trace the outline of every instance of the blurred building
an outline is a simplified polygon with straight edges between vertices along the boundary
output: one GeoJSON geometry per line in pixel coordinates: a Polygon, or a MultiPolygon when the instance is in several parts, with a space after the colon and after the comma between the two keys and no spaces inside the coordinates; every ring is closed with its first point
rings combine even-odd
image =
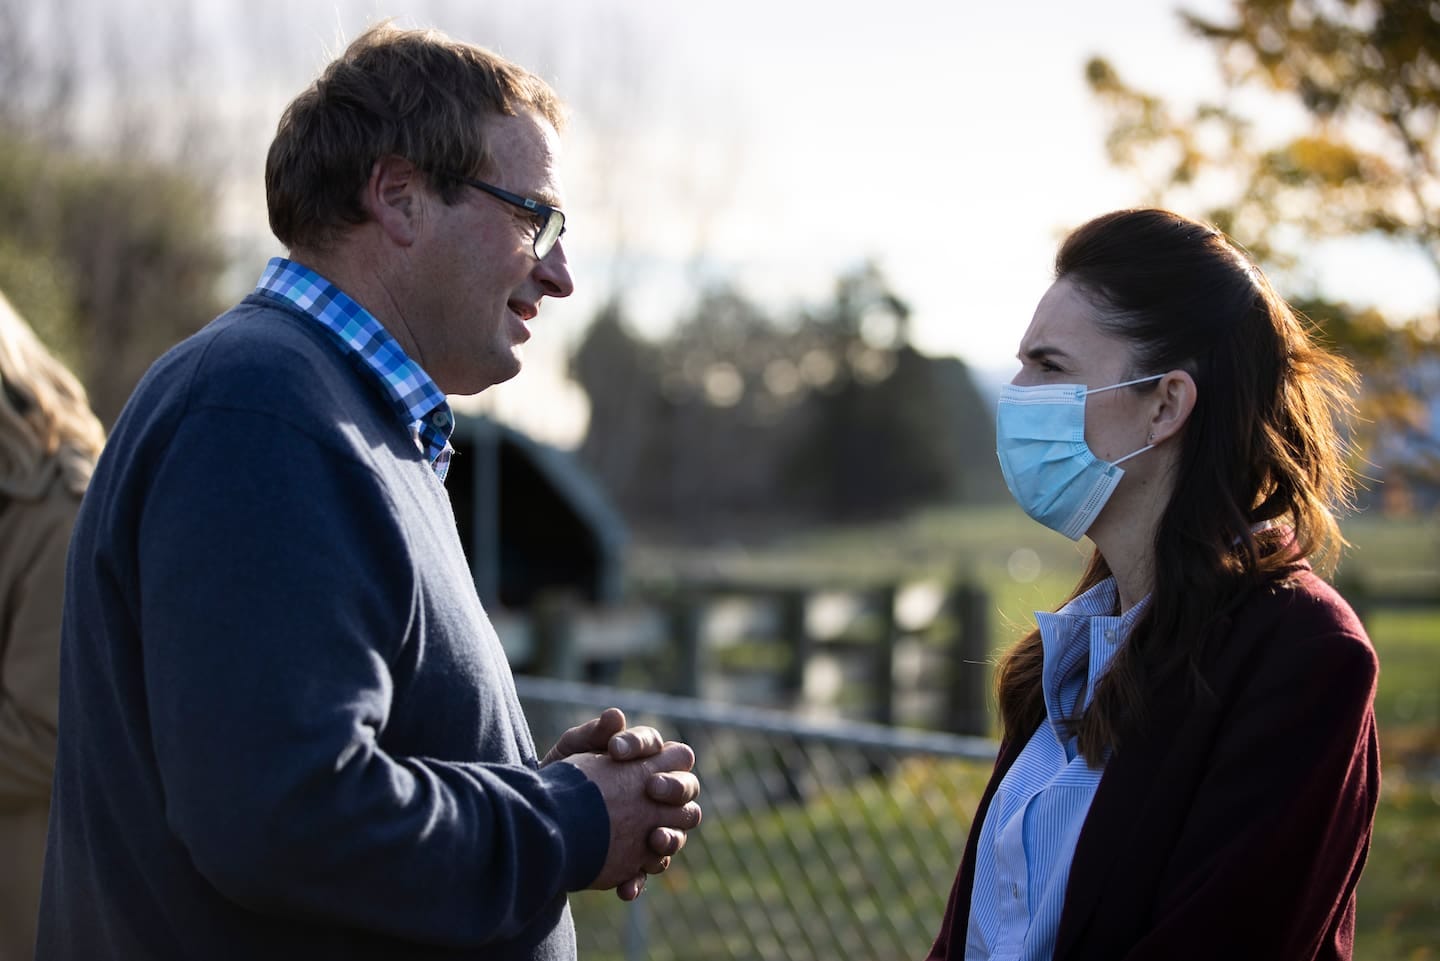
{"type": "Polygon", "coordinates": [[[623,581],[623,550],[628,538],[626,526],[591,475],[568,453],[535,440],[518,430],[485,417],[459,414],[452,442],[455,447],[447,482],[458,528],[482,603],[493,615],[503,610],[522,613],[548,592],[566,594],[589,604],[606,604],[619,598],[623,581]]]}

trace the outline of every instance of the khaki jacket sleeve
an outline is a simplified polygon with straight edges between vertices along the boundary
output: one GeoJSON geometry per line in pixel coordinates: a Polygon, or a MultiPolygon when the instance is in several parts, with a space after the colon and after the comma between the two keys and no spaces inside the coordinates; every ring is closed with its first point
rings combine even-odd
{"type": "Polygon", "coordinates": [[[7,542],[0,547],[0,641],[0,810],[13,810],[48,801],[51,789],[57,732],[60,633],[66,558],[77,500],[58,491],[40,501],[12,501],[4,512],[11,515],[4,527],[7,542]]]}

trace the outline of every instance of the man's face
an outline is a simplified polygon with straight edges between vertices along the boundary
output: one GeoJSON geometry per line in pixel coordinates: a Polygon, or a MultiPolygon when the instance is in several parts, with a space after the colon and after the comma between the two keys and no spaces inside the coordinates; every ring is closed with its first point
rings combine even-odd
{"type": "MultiPolygon", "coordinates": [[[[528,323],[536,317],[543,297],[566,297],[574,290],[562,244],[557,242],[542,261],[535,258],[532,244],[538,225],[534,216],[480,190],[466,187],[457,204],[446,207],[432,191],[422,192],[426,217],[416,244],[409,249],[412,305],[401,305],[420,356],[415,358],[446,394],[474,394],[517,375],[521,366],[519,346],[530,338],[528,323]]],[[[523,110],[517,117],[495,117],[485,122],[494,165],[482,175],[494,186],[563,209],[564,198],[557,170],[559,139],[554,127],[536,114],[523,110]]]]}

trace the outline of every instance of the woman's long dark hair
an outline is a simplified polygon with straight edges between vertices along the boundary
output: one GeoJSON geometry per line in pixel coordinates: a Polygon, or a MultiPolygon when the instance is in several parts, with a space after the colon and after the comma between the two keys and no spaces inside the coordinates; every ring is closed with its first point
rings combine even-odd
{"type": "MultiPolygon", "coordinates": [[[[1358,378],[1348,361],[1320,347],[1247,256],[1215,229],[1160,209],[1123,210],[1094,219],[1068,236],[1055,259],[1057,279],[1069,279],[1092,301],[1101,329],[1131,344],[1131,378],[1183,368],[1195,379],[1198,400],[1183,431],[1174,489],[1154,536],[1154,586],[1147,608],[1096,687],[1091,705],[1073,723],[1082,755],[1098,767],[1107,749],[1118,750],[1126,730],[1143,721],[1148,697],[1159,681],[1187,670],[1202,691],[1197,666],[1205,646],[1237,602],[1255,585],[1274,579],[1298,558],[1312,558],[1321,569],[1336,559],[1343,542],[1334,514],[1353,494],[1345,428],[1358,378]]],[[[1027,738],[1045,716],[1042,688],[1043,647],[1034,629],[1002,657],[996,682],[1005,738],[1027,738]]],[[[1111,575],[1106,560],[1096,551],[1071,595],[1072,599],[1111,575]]]]}

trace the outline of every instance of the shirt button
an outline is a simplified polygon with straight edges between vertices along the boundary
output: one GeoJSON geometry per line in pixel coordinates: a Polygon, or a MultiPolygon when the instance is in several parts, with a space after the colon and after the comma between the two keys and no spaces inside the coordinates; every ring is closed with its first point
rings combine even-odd
{"type": "Polygon", "coordinates": [[[447,427],[450,422],[450,415],[445,412],[441,411],[435,413],[430,420],[435,427],[442,428],[447,427]]]}
{"type": "Polygon", "coordinates": [[[1114,629],[1106,629],[1105,634],[1105,638],[1108,643],[1113,644],[1116,642],[1116,633],[1114,629]]]}
{"type": "Polygon", "coordinates": [[[1012,886],[1012,896],[1017,899],[1019,898],[1019,894],[1018,883],[1014,883],[1012,886]]]}

